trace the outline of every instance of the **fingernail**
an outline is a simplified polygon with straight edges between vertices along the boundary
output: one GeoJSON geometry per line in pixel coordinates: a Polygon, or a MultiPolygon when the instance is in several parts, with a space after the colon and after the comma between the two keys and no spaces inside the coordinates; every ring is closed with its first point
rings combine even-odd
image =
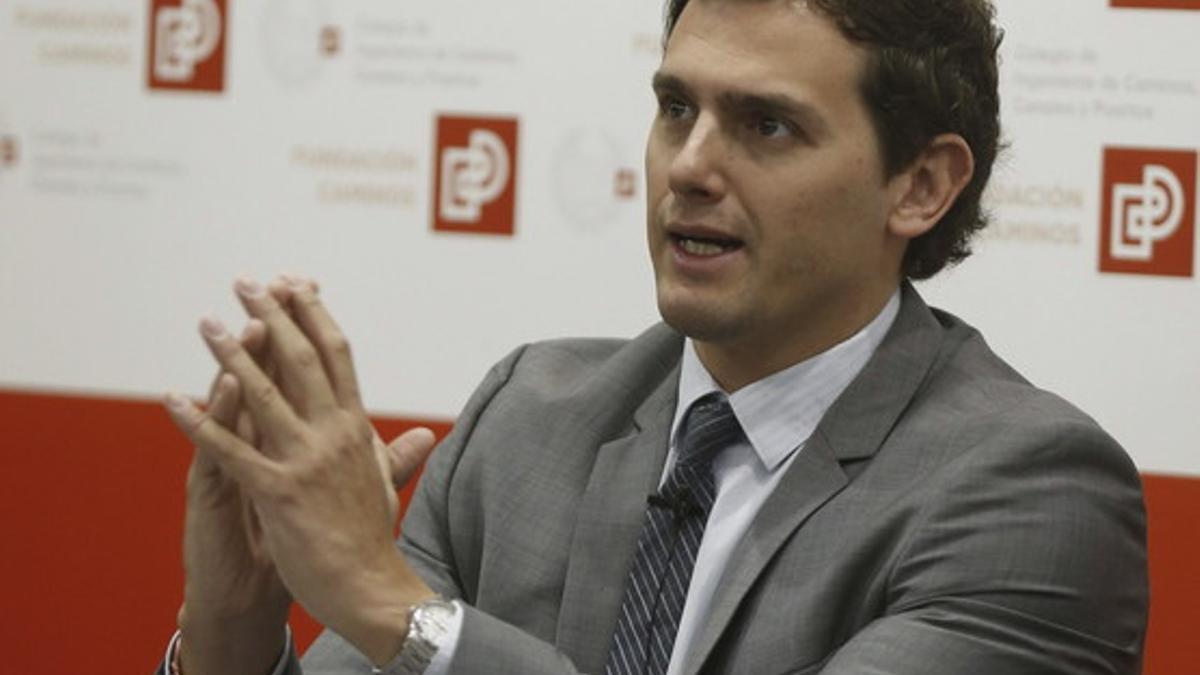
{"type": "Polygon", "coordinates": [[[312,290],[313,282],[305,277],[296,275],[287,275],[286,279],[292,290],[299,291],[303,291],[312,290]]]}
{"type": "Polygon", "coordinates": [[[202,333],[207,337],[211,339],[221,339],[226,337],[227,333],[226,329],[221,321],[215,317],[211,316],[206,316],[201,319],[200,326],[202,333]]]}
{"type": "Polygon", "coordinates": [[[259,282],[249,276],[244,276],[237,279],[235,286],[238,293],[249,298],[256,298],[260,297],[265,293],[265,289],[259,282]]]}
{"type": "Polygon", "coordinates": [[[189,403],[187,399],[178,393],[170,392],[164,396],[164,401],[168,408],[176,412],[182,413],[187,411],[189,408],[189,403]]]}

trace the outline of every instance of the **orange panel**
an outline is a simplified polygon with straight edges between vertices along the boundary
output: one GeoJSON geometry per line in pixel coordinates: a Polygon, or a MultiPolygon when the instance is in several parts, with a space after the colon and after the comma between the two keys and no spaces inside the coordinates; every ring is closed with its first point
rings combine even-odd
{"type": "Polygon", "coordinates": [[[1200,10],[1200,0],[1110,0],[1110,6],[1117,8],[1152,9],[1183,10],[1200,10]]]}
{"type": "Polygon", "coordinates": [[[1197,661],[1200,651],[1197,647],[1196,626],[1200,625],[1200,479],[1149,475],[1143,475],[1148,514],[1149,546],[1151,565],[1151,614],[1145,665],[1145,675],[1175,675],[1198,672],[1197,661]]]}

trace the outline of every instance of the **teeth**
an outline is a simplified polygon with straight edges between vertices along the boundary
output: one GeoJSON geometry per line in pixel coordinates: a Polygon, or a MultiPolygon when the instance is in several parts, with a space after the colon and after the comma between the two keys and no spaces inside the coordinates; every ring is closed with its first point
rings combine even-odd
{"type": "Polygon", "coordinates": [[[712,256],[722,253],[725,249],[721,246],[711,242],[701,241],[693,239],[684,238],[680,240],[681,247],[686,252],[692,255],[703,256],[712,256]]]}

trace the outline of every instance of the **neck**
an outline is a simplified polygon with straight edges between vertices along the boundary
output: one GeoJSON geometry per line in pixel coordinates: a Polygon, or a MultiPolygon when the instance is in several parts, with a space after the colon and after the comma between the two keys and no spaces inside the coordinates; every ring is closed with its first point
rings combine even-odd
{"type": "Polygon", "coordinates": [[[694,340],[696,352],[701,362],[720,386],[729,393],[818,355],[855,335],[878,316],[897,288],[893,286],[881,293],[873,294],[869,300],[848,307],[844,302],[800,317],[792,327],[763,331],[747,331],[747,335],[737,340],[719,341],[694,340]]]}

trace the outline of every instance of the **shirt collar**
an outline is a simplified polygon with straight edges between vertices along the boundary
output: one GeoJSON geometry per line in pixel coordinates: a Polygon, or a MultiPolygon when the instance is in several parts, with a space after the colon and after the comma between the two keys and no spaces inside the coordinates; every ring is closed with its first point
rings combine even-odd
{"type": "MultiPolygon", "coordinates": [[[[877,316],[856,334],[820,354],[743,387],[729,396],[730,403],[755,453],[768,471],[774,471],[798,448],[806,442],[827,410],[865,365],[884,338],[898,314],[901,294],[897,290],[877,316]]],[[[671,432],[673,448],[684,414],[695,401],[709,393],[723,391],[700,361],[692,340],[688,337],[684,346],[678,390],[678,400],[671,432]]]]}

